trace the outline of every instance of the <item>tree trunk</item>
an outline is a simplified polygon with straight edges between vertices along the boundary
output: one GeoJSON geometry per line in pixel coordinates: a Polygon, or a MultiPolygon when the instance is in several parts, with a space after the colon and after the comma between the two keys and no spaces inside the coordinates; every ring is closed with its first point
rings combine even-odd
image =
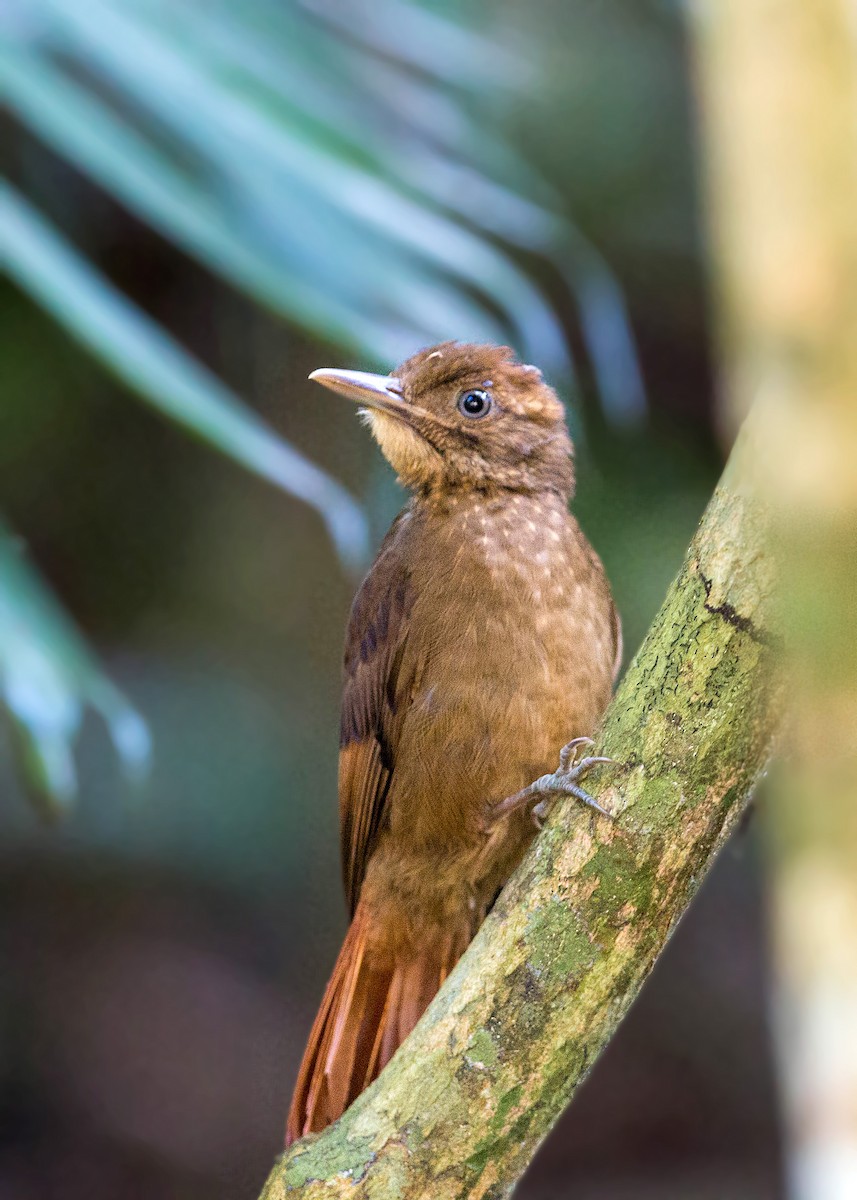
{"type": "Polygon", "coordinates": [[[772,514],[775,541],[783,560],[781,603],[791,715],[787,765],[778,773],[764,814],[769,843],[771,911],[775,951],[774,1011],[790,1132],[789,1175],[794,1200],[850,1200],[857,1195],[857,603],[857,36],[853,8],[843,0],[723,0],[699,9],[696,30],[708,130],[711,209],[722,298],[724,366],[734,409],[762,402],[767,412],[766,455],[759,463],[759,485],[772,514]]]}

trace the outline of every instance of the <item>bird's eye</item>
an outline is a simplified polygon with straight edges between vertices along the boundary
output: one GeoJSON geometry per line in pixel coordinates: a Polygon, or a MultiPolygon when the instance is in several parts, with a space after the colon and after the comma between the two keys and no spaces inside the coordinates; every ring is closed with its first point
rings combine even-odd
{"type": "Polygon", "coordinates": [[[492,402],[490,394],[482,389],[471,389],[462,393],[458,400],[458,409],[461,414],[470,418],[477,418],[484,417],[490,411],[492,402]]]}

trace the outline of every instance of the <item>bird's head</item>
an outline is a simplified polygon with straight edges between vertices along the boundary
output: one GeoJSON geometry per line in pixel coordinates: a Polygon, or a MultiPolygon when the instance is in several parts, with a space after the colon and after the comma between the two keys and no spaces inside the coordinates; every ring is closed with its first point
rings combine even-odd
{"type": "Polygon", "coordinates": [[[404,485],[421,492],[464,487],[532,492],[549,489],[570,497],[574,487],[573,452],[560,400],[537,368],[517,362],[510,348],[447,342],[413,355],[390,376],[334,369],[315,370],[309,378],[360,403],[363,417],[404,485]]]}

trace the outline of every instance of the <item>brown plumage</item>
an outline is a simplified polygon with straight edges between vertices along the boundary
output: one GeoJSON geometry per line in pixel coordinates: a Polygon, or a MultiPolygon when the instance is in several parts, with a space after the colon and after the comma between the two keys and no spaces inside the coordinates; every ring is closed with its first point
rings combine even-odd
{"type": "Polygon", "coordinates": [[[516,362],[507,348],[446,343],[408,359],[391,378],[339,371],[317,371],[312,378],[359,401],[374,435],[413,498],[392,526],[354,602],[346,640],[339,782],[343,873],[352,921],[309,1039],[291,1107],[286,1141],[327,1126],[374,1079],[409,1033],[472,937],[536,830],[526,808],[491,815],[498,804],[553,767],[564,742],[594,730],[608,702],[620,648],[619,624],[601,563],[567,509],[574,485],[572,450],[561,403],[536,369],[516,362]]]}

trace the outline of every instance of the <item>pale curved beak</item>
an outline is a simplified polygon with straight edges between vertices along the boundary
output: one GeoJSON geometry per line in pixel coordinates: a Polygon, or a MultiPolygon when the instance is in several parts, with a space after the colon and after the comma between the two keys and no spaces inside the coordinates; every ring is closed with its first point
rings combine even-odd
{"type": "Polygon", "coordinates": [[[401,385],[398,378],[364,372],[324,368],[313,371],[308,378],[363,405],[388,411],[401,412],[403,406],[401,385]]]}

